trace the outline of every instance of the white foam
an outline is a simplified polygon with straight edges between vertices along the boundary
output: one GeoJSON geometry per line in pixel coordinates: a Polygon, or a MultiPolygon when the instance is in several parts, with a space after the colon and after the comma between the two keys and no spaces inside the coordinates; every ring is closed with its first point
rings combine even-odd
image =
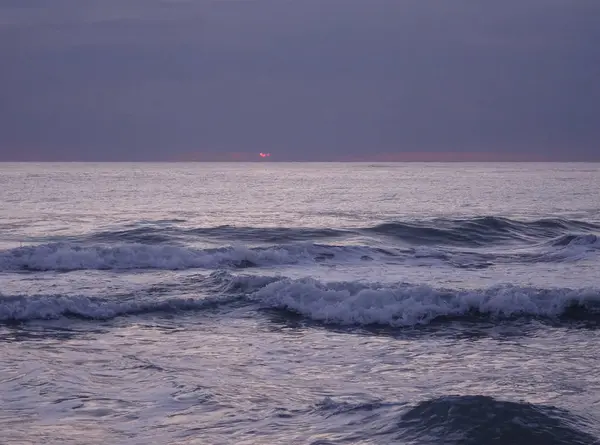
{"type": "Polygon", "coordinates": [[[561,315],[570,304],[600,303],[600,289],[545,289],[527,288],[509,285],[498,286],[479,290],[451,290],[437,289],[424,285],[367,285],[356,282],[336,283],[325,284],[309,278],[294,280],[287,279],[269,284],[253,294],[252,298],[269,307],[290,310],[317,321],[346,325],[356,324],[363,325],[374,324],[394,326],[412,326],[420,324],[426,324],[439,317],[465,315],[472,311],[495,316],[527,315],[552,317],[561,315]]]}

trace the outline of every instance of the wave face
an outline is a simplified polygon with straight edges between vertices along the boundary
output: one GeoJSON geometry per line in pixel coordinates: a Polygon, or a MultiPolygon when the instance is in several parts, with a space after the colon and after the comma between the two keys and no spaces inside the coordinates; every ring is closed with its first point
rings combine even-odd
{"type": "Polygon", "coordinates": [[[540,289],[506,285],[477,290],[462,290],[438,289],[425,285],[398,284],[393,286],[358,282],[323,283],[310,278],[293,280],[285,279],[270,283],[250,296],[268,308],[284,310],[299,314],[315,321],[341,325],[381,325],[393,327],[407,327],[428,324],[437,320],[452,318],[462,319],[482,316],[499,318],[530,317],[553,318],[562,317],[587,319],[600,316],[600,289],[540,289]]]}
{"type": "Polygon", "coordinates": [[[13,296],[0,296],[0,321],[7,322],[19,322],[35,320],[46,320],[64,317],[72,317],[95,320],[104,320],[111,319],[121,316],[151,313],[159,313],[166,314],[181,311],[190,311],[211,308],[223,303],[231,302],[231,300],[214,298],[172,298],[152,300],[121,297],[106,298],[88,297],[83,295],[77,296],[49,295],[15,295],[13,296]]]}
{"type": "Polygon", "coordinates": [[[324,239],[343,237],[353,232],[340,229],[318,228],[299,228],[277,227],[272,228],[264,227],[239,227],[227,225],[203,228],[183,228],[175,226],[157,226],[144,224],[143,226],[111,231],[104,231],[93,234],[84,238],[86,241],[99,242],[157,243],[189,239],[199,239],[271,243],[278,243],[324,239]]]}
{"type": "Polygon", "coordinates": [[[507,242],[523,242],[532,243],[582,232],[588,232],[600,230],[599,226],[583,221],[559,219],[545,219],[530,221],[520,221],[504,218],[487,216],[467,219],[436,219],[427,221],[393,222],[382,224],[365,230],[378,234],[389,236],[414,244],[445,244],[474,247],[507,242]]]}
{"type": "Polygon", "coordinates": [[[580,428],[578,420],[567,411],[553,407],[497,400],[486,396],[447,396],[420,403],[402,416],[398,425],[401,431],[400,437],[409,443],[425,444],[436,443],[449,443],[470,445],[497,444],[529,445],[533,444],[556,445],[590,445],[598,443],[598,439],[580,428]]]}
{"type": "Polygon", "coordinates": [[[523,402],[506,401],[483,395],[449,395],[423,401],[412,406],[405,403],[391,403],[378,400],[366,402],[342,402],[326,398],[315,405],[314,411],[344,424],[348,439],[380,437],[382,443],[404,443],[428,445],[441,443],[446,444],[482,445],[493,444],[530,445],[534,444],[555,445],[596,445],[598,440],[590,431],[591,422],[560,408],[523,402]]]}
{"type": "MultiPolygon", "coordinates": [[[[109,230],[105,230],[82,236],[77,239],[64,239],[63,241],[77,241],[87,243],[121,243],[154,244],[204,240],[208,241],[260,243],[272,243],[314,242],[320,240],[330,240],[357,236],[384,237],[387,242],[396,241],[413,245],[450,245],[468,247],[476,247],[509,242],[514,243],[534,243],[567,236],[578,236],[600,231],[600,225],[583,221],[557,218],[526,221],[490,216],[468,218],[441,218],[417,220],[391,221],[369,227],[339,228],[283,227],[244,227],[227,225],[212,227],[187,227],[175,224],[186,221],[158,221],[153,223],[144,221],[109,230]]],[[[51,237],[45,241],[61,241],[51,237]]]]}

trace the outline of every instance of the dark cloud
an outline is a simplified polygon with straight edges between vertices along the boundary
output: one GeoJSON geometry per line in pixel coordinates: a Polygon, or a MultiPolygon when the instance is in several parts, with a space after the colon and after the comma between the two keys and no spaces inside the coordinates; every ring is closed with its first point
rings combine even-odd
{"type": "Polygon", "coordinates": [[[600,159],[600,51],[600,3],[596,0],[509,0],[501,2],[396,0],[222,0],[209,1],[109,0],[0,0],[0,154],[0,159],[115,160],[216,158],[268,150],[278,159],[335,159],[360,157],[363,153],[444,152],[527,153],[536,158],[569,159],[600,159]]]}

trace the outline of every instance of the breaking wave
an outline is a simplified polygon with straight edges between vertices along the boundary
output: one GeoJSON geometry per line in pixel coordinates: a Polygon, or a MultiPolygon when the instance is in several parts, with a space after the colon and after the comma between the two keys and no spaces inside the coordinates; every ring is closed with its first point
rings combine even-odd
{"type": "Polygon", "coordinates": [[[249,307],[289,311],[314,321],[343,326],[358,325],[375,325],[401,328],[417,326],[450,319],[468,319],[482,317],[500,319],[524,317],[560,320],[596,320],[600,318],[600,289],[541,289],[506,285],[477,290],[437,289],[429,286],[400,283],[393,285],[354,281],[325,283],[309,278],[293,279],[277,276],[235,275],[225,271],[217,271],[203,277],[194,278],[193,283],[181,283],[181,290],[192,298],[178,296],[178,288],[169,289],[169,294],[151,289],[131,295],[115,295],[104,298],[75,295],[26,295],[0,296],[0,321],[55,318],[65,316],[103,319],[148,312],[166,312],[196,310],[212,304],[226,305],[233,301],[242,302],[249,307]]]}
{"type": "Polygon", "coordinates": [[[55,243],[27,246],[0,251],[0,271],[50,271],[158,269],[169,270],[264,267],[333,261],[338,262],[379,260],[386,262],[413,261],[413,265],[445,265],[461,268],[486,268],[497,262],[542,262],[575,261],[588,258],[590,253],[600,250],[600,242],[596,234],[574,235],[569,234],[532,247],[492,251],[460,250],[438,246],[397,247],[391,246],[381,247],[362,245],[339,245],[304,243],[284,244],[261,247],[233,246],[213,248],[197,248],[178,245],[154,244],[85,245],[70,243],[55,243]]]}
{"type": "Polygon", "coordinates": [[[482,316],[505,319],[519,317],[566,318],[596,318],[600,316],[600,289],[543,289],[504,285],[476,290],[437,289],[426,285],[414,285],[402,283],[395,285],[366,284],[361,282],[343,282],[325,283],[309,278],[295,279],[283,279],[269,284],[250,295],[265,307],[284,310],[299,314],[315,321],[341,325],[383,325],[393,327],[407,327],[428,324],[436,320],[482,316]]]}
{"type": "Polygon", "coordinates": [[[179,228],[164,222],[95,233],[81,237],[75,237],[34,245],[0,251],[0,271],[49,271],[154,269],[177,270],[197,268],[254,267],[334,260],[338,262],[354,260],[420,259],[427,258],[455,267],[488,267],[495,262],[548,262],[586,259],[588,252],[600,250],[600,242],[597,233],[600,227],[591,223],[573,220],[551,219],[524,222],[496,217],[481,217],[466,219],[441,219],[387,223],[360,229],[265,228],[222,226],[210,228],[179,228]],[[234,247],[197,248],[185,244],[193,238],[204,240],[217,239],[232,242],[234,247]],[[317,244],[318,239],[352,237],[352,241],[340,244],[317,244]],[[236,245],[240,242],[247,242],[249,246],[236,245]]]}

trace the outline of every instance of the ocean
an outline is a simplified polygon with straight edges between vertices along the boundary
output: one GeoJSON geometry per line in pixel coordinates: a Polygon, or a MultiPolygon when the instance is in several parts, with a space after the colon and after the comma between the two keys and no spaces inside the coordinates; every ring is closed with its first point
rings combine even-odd
{"type": "Polygon", "coordinates": [[[600,444],[600,164],[470,163],[257,163],[87,164],[0,164],[0,444],[512,444],[600,444]]]}

